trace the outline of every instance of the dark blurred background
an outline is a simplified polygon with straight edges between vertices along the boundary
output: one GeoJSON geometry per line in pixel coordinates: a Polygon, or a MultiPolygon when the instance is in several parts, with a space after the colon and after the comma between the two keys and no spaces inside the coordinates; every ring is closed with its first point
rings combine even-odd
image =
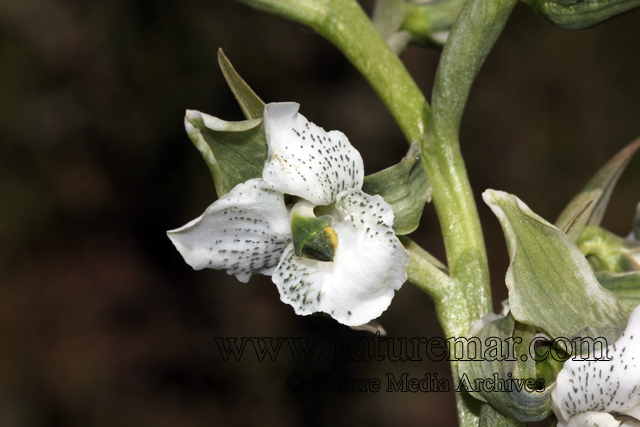
{"type": "MultiPolygon", "coordinates": [[[[1,0],[0,5],[0,373],[0,426],[186,426],[237,425],[381,426],[450,425],[455,419],[454,393],[291,393],[284,384],[289,373],[327,373],[385,380],[388,372],[422,377],[428,372],[450,375],[446,362],[296,362],[290,358],[260,362],[251,354],[239,362],[223,362],[214,337],[369,337],[321,317],[299,317],[280,301],[276,287],[264,276],[243,284],[219,271],[194,271],[185,264],[164,233],[200,215],[215,198],[214,186],[204,162],[183,131],[183,113],[189,107],[230,121],[243,118],[217,66],[216,53],[221,46],[239,72],[265,101],[297,101],[303,114],[321,127],[344,131],[363,155],[367,174],[395,164],[408,148],[396,125],[370,88],[335,48],[307,28],[230,1],[180,0],[1,0]]],[[[557,29],[521,3],[516,10],[474,86],[461,131],[462,146],[477,197],[487,187],[513,192],[551,222],[597,169],[626,144],[640,135],[640,12],[632,12],[586,31],[570,32],[557,29]]],[[[391,337],[442,336],[427,295],[406,283],[380,321],[391,337]]],[[[640,192],[640,161],[635,159],[620,181],[603,224],[620,235],[628,233],[640,192]]],[[[500,227],[487,207],[479,202],[490,257],[496,309],[506,294],[503,278],[509,261],[500,227]]],[[[401,56],[428,97],[440,53],[413,46],[401,56]]],[[[416,240],[441,259],[445,258],[433,206],[427,206],[416,240]]],[[[371,0],[362,4],[370,12],[371,0]]]]}

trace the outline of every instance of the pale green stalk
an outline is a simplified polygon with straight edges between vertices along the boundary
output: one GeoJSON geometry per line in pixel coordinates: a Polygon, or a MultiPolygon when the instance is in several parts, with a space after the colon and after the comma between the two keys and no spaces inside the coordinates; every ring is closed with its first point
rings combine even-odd
{"type": "Polygon", "coordinates": [[[459,146],[459,126],[471,86],[481,66],[505,24],[517,0],[469,0],[462,9],[458,20],[452,29],[440,61],[433,90],[432,111],[426,136],[421,147],[423,164],[433,187],[433,197],[443,233],[450,275],[460,282],[459,295],[453,295],[459,308],[468,317],[458,321],[454,332],[466,334],[470,325],[491,310],[491,294],[486,252],[476,207],[459,146]]]}
{"type": "MultiPolygon", "coordinates": [[[[423,164],[433,187],[433,198],[443,234],[450,276],[458,282],[441,306],[439,315],[448,336],[466,336],[471,325],[492,310],[490,283],[486,252],[477,210],[459,146],[459,127],[471,86],[479,70],[502,30],[517,0],[468,0],[463,7],[457,20],[451,31],[440,60],[433,92],[430,122],[421,149],[423,164]]],[[[457,404],[461,425],[485,424],[495,411],[483,406],[481,418],[474,409],[466,393],[459,393],[457,404]]],[[[458,376],[459,365],[453,360],[452,367],[454,378],[458,376]]]]}

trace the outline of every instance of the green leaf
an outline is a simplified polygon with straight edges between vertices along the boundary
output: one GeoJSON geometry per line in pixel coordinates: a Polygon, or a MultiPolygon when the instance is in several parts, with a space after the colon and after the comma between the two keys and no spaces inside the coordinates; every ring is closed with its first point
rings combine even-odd
{"type": "Polygon", "coordinates": [[[593,337],[602,336],[614,342],[623,331],[629,315],[614,294],[600,286],[591,267],[576,245],[561,231],[531,211],[529,207],[516,197],[507,193],[487,189],[482,196],[499,219],[505,235],[511,262],[506,277],[510,306],[514,317],[517,321],[538,327],[554,338],[562,337],[573,338],[581,334],[593,337]]]}
{"type": "Polygon", "coordinates": [[[218,50],[218,57],[219,65],[226,80],[247,119],[258,119],[263,117],[265,104],[255,93],[239,75],[234,68],[221,49],[218,50]]]}
{"type": "Polygon", "coordinates": [[[622,273],[604,272],[595,273],[601,285],[615,293],[627,311],[632,312],[640,303],[640,272],[628,272],[622,273]]]}
{"type": "Polygon", "coordinates": [[[188,111],[185,120],[185,127],[190,138],[202,155],[209,168],[214,180],[216,191],[219,198],[230,192],[233,187],[250,179],[262,177],[262,171],[267,158],[268,150],[265,134],[263,120],[259,119],[236,122],[227,122],[196,111],[188,111]]]}
{"type": "Polygon", "coordinates": [[[614,16],[633,9],[640,6],[640,0],[592,0],[588,1],[580,0],[525,0],[529,5],[555,25],[561,28],[571,30],[582,29],[593,26],[614,16]]]}
{"type": "MultiPolygon", "coordinates": [[[[551,414],[551,384],[537,377],[536,362],[529,354],[529,347],[536,334],[533,327],[516,322],[510,312],[505,316],[486,325],[477,335],[479,340],[468,346],[467,360],[460,360],[461,372],[468,376],[460,378],[472,396],[487,402],[497,411],[520,422],[533,422],[543,420],[551,414]],[[477,380],[483,380],[482,387],[477,380]],[[474,348],[479,351],[474,354],[474,348]],[[487,378],[491,383],[486,384],[487,378]],[[470,384],[472,389],[467,388],[470,384]]],[[[473,337],[468,342],[472,343],[473,337]]]]}
{"type": "Polygon", "coordinates": [[[581,251],[587,258],[591,264],[592,268],[596,271],[624,272],[633,271],[638,271],[639,267],[630,254],[639,250],[640,242],[624,239],[598,226],[588,226],[583,231],[577,243],[581,251]]]}
{"type": "Polygon", "coordinates": [[[612,192],[620,176],[640,145],[640,138],[628,145],[605,164],[567,206],[559,216],[555,224],[560,230],[567,230],[567,234],[573,241],[577,241],[584,228],[588,225],[600,225],[612,192]]]}
{"type": "MultiPolygon", "coordinates": [[[[584,226],[584,221],[578,221],[583,215],[594,202],[593,197],[571,218],[566,226],[561,229],[567,235],[574,241],[579,237],[579,233],[583,230],[584,226]]],[[[585,193],[587,198],[589,197],[589,193],[585,193]]]]}
{"type": "Polygon", "coordinates": [[[413,143],[407,154],[398,164],[364,178],[363,191],[368,194],[382,196],[386,202],[392,206],[394,213],[394,220],[393,229],[397,235],[408,234],[417,228],[425,203],[431,200],[432,189],[424,170],[418,154],[418,143],[413,143]]]}

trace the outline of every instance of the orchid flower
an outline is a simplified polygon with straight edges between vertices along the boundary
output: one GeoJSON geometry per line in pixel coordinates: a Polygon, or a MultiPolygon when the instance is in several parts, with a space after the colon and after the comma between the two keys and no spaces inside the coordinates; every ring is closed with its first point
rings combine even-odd
{"type": "Polygon", "coordinates": [[[607,347],[606,353],[608,360],[587,361],[574,358],[566,361],[557,378],[556,387],[552,394],[553,409],[558,419],[558,427],[570,426],[588,426],[615,427],[619,425],[640,426],[640,305],[632,313],[625,331],[615,344],[607,347]],[[610,413],[616,413],[616,418],[610,413]]]}
{"type": "MultiPolygon", "coordinates": [[[[282,301],[292,306],[297,314],[306,315],[316,312],[325,312],[341,323],[351,326],[364,324],[377,317],[388,307],[395,292],[404,284],[409,256],[392,230],[394,214],[390,205],[377,195],[369,195],[362,192],[364,173],[362,158],[343,133],[336,131],[326,132],[298,113],[299,105],[295,103],[272,103],[265,106],[263,118],[269,153],[260,178],[251,179],[234,187],[231,191],[209,206],[201,216],[182,227],[168,232],[170,238],[187,263],[195,269],[209,268],[224,269],[246,283],[252,275],[258,273],[271,276],[279,291],[282,301]]],[[[200,115],[207,127],[215,129],[221,120],[191,110],[188,115],[200,115]]],[[[186,130],[191,134],[196,129],[185,119],[186,130]]]]}

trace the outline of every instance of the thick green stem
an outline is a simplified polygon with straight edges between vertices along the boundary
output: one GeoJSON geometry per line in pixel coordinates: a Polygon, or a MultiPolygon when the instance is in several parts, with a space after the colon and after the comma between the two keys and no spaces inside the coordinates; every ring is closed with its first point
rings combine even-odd
{"type": "Polygon", "coordinates": [[[429,112],[429,107],[423,95],[397,55],[389,48],[383,38],[374,27],[368,17],[356,1],[348,0],[329,0],[330,13],[314,29],[338,47],[367,80],[387,106],[409,142],[421,140],[425,131],[424,118],[429,112]]]}
{"type": "MultiPolygon", "coordinates": [[[[423,164],[433,187],[433,198],[443,234],[450,276],[459,283],[443,303],[449,315],[442,318],[445,331],[453,336],[466,336],[471,325],[485,314],[492,311],[491,293],[486,251],[476,206],[459,146],[459,127],[471,86],[479,70],[502,30],[517,0],[467,0],[451,32],[440,61],[433,90],[432,111],[426,136],[421,147],[423,164]]],[[[465,403],[465,395],[459,394],[457,403],[461,425],[478,425],[479,415],[470,404],[465,403]]],[[[459,369],[455,360],[452,365],[454,376],[459,369]]],[[[489,414],[492,410],[485,408],[482,413],[489,414]]]]}
{"type": "Polygon", "coordinates": [[[451,31],[450,38],[443,51],[436,77],[433,93],[433,107],[428,130],[421,148],[423,163],[433,187],[434,203],[442,228],[451,276],[461,283],[460,296],[454,296],[468,317],[455,328],[456,333],[466,333],[470,325],[492,309],[488,268],[485,247],[476,207],[461,153],[458,139],[460,122],[472,83],[485,59],[505,24],[510,13],[515,4],[516,0],[469,0],[462,9],[458,20],[451,31]]]}
{"type": "MultiPolygon", "coordinates": [[[[412,283],[427,293],[434,301],[437,316],[441,323],[446,337],[458,337],[467,335],[467,331],[461,334],[457,329],[457,325],[465,321],[466,313],[457,306],[460,295],[460,289],[459,282],[449,276],[442,266],[438,266],[439,262],[431,255],[405,236],[401,236],[401,242],[411,255],[411,260],[407,269],[408,281],[412,283]]],[[[456,402],[460,426],[477,426],[481,407],[480,401],[474,398],[466,391],[456,392],[456,402]]],[[[451,367],[455,389],[459,376],[459,368],[456,362],[452,361],[451,367]]]]}

